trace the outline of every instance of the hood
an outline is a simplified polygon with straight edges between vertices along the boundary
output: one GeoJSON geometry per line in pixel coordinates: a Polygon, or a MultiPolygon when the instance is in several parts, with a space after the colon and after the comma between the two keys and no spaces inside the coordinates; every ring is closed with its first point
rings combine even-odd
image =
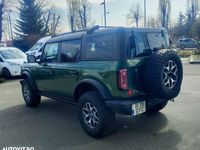
{"type": "Polygon", "coordinates": [[[27,59],[25,58],[21,58],[23,59],[8,59],[4,61],[14,63],[21,65],[25,63],[23,62],[27,62],[27,59]]]}

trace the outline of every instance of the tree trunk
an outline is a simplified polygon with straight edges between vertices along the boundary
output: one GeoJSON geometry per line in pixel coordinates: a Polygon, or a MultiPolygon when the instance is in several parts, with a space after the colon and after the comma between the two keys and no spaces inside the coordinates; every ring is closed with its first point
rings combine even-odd
{"type": "Polygon", "coordinates": [[[74,18],[71,14],[70,21],[71,31],[74,32],[74,18]]]}
{"type": "Polygon", "coordinates": [[[2,37],[3,27],[2,28],[3,16],[2,18],[3,14],[3,4],[0,4],[0,43],[2,41],[2,37]]]}

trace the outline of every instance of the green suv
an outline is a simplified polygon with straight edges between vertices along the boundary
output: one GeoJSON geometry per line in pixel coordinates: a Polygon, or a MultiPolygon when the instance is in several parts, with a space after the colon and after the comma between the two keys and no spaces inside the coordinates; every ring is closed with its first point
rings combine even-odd
{"type": "Polygon", "coordinates": [[[22,66],[22,75],[23,79],[21,82],[23,95],[25,102],[28,107],[35,107],[39,105],[41,101],[41,96],[45,96],[50,98],[77,105],[78,114],[81,125],[86,132],[93,137],[100,138],[111,134],[115,127],[115,114],[136,116],[145,113],[154,113],[159,111],[167,105],[168,101],[173,99],[178,96],[181,88],[183,73],[183,69],[181,61],[177,54],[173,51],[169,49],[169,38],[166,29],[149,29],[145,28],[141,29],[118,27],[110,27],[104,28],[99,26],[95,26],[86,30],[63,34],[54,36],[48,41],[44,47],[40,62],[37,63],[34,56],[28,56],[28,62],[22,66]]]}

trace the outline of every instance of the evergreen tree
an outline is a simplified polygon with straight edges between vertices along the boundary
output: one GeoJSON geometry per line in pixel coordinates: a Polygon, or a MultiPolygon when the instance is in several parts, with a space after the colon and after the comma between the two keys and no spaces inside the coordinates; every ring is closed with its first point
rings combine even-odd
{"type": "Polygon", "coordinates": [[[19,13],[19,18],[17,21],[16,29],[17,33],[17,38],[14,42],[15,46],[19,47],[20,48],[25,51],[29,49],[37,40],[45,35],[45,26],[43,18],[42,20],[43,11],[42,6],[38,5],[40,4],[35,1],[37,0],[19,0],[20,6],[18,9],[19,9],[20,15],[19,13]]]}

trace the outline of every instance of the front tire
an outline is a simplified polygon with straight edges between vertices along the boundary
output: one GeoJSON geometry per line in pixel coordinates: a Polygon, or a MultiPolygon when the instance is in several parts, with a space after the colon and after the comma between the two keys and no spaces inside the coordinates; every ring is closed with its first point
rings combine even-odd
{"type": "Polygon", "coordinates": [[[9,70],[7,68],[3,68],[2,72],[2,76],[6,79],[10,79],[11,78],[11,74],[9,70]]]}
{"type": "Polygon", "coordinates": [[[40,104],[41,100],[41,96],[36,93],[32,88],[30,85],[29,81],[26,79],[25,78],[22,82],[22,92],[25,102],[28,107],[36,107],[40,104]]]}
{"type": "Polygon", "coordinates": [[[83,128],[86,132],[86,133],[95,138],[101,138],[107,136],[112,133],[115,128],[115,114],[108,109],[105,105],[101,96],[98,92],[94,91],[91,91],[87,92],[80,97],[79,102],[78,113],[80,122],[83,128]]]}

